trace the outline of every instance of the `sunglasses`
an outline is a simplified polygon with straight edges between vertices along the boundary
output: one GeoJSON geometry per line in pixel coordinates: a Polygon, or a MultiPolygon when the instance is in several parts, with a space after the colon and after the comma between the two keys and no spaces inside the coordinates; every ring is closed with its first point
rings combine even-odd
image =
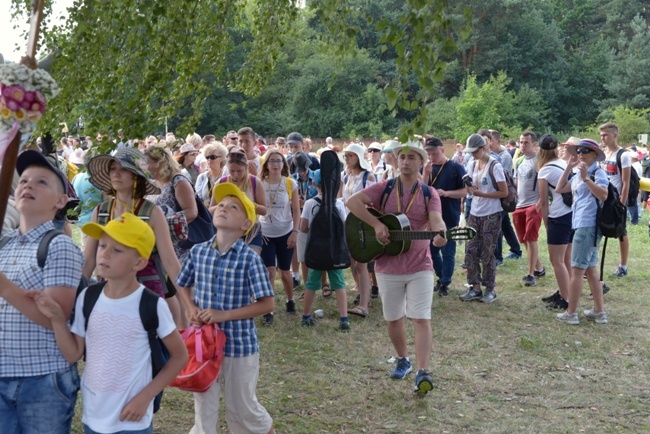
{"type": "Polygon", "coordinates": [[[380,152],[382,151],[378,149],[374,149],[374,148],[372,149],[368,149],[368,153],[369,152],[373,153],[380,152]]]}
{"type": "Polygon", "coordinates": [[[209,160],[215,160],[223,158],[222,156],[213,155],[209,155],[209,156],[204,157],[209,160]]]}
{"type": "Polygon", "coordinates": [[[582,154],[588,154],[592,152],[595,152],[591,149],[582,147],[580,147],[576,149],[575,153],[579,155],[582,154]]]}
{"type": "Polygon", "coordinates": [[[238,141],[238,137],[230,137],[229,140],[234,141],[238,141]]]}

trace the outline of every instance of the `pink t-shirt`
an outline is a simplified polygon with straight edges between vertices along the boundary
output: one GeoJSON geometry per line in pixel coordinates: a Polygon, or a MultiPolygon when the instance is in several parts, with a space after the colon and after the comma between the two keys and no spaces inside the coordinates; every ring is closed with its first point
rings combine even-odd
{"type": "MultiPolygon", "coordinates": [[[[383,256],[375,261],[375,272],[389,274],[409,274],[422,271],[434,270],[430,253],[430,240],[413,240],[409,251],[397,256],[383,256]]],[[[425,213],[425,200],[422,191],[418,190],[416,198],[407,215],[412,230],[427,230],[429,212],[441,212],[441,206],[440,199],[436,191],[429,187],[425,187],[430,189],[431,196],[425,213]]],[[[363,190],[375,206],[379,209],[381,196],[388,181],[382,181],[363,190]]],[[[396,186],[388,197],[385,207],[384,213],[397,213],[397,201],[399,197],[396,186]]],[[[403,213],[410,202],[412,195],[411,190],[404,192],[401,209],[403,213]]]]}

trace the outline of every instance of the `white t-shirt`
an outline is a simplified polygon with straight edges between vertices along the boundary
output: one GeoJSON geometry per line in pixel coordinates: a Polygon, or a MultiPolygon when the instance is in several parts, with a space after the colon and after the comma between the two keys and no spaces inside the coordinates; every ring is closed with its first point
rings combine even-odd
{"type": "MultiPolygon", "coordinates": [[[[366,180],[365,185],[363,185],[363,180],[365,171],[362,170],[358,175],[353,175],[343,171],[341,175],[341,179],[343,192],[342,196],[344,204],[353,194],[366,188],[376,183],[376,181],[371,181],[370,178],[371,171],[369,171],[366,180]],[[345,182],[347,177],[347,183],[345,182]]],[[[347,216],[347,206],[346,208],[345,217],[347,216]]]]}
{"type": "Polygon", "coordinates": [[[289,179],[293,194],[298,194],[297,189],[297,182],[293,179],[282,176],[281,180],[279,184],[275,183],[271,184],[268,179],[262,181],[266,192],[267,208],[267,214],[260,217],[261,228],[264,236],[271,238],[276,238],[281,237],[293,230],[293,218],[291,206],[291,202],[287,188],[287,179],[289,179]]]}
{"type": "Polygon", "coordinates": [[[561,159],[557,159],[550,162],[541,168],[538,175],[538,179],[544,179],[549,184],[550,184],[548,188],[552,195],[552,201],[549,208],[549,217],[554,218],[564,216],[572,211],[571,207],[569,207],[563,202],[561,194],[555,192],[555,189],[551,186],[556,186],[567,165],[566,161],[561,159]]]}
{"type": "MultiPolygon", "coordinates": [[[[606,149],[605,153],[607,157],[606,160],[601,163],[601,167],[607,172],[610,183],[611,183],[615,186],[619,193],[622,191],[622,182],[621,173],[619,173],[618,167],[616,163],[616,157],[618,150],[623,148],[619,148],[609,156],[606,149]]],[[[629,152],[625,151],[621,153],[621,167],[624,168],[632,166],[629,152]]]]}
{"type": "MultiPolygon", "coordinates": [[[[317,213],[320,208],[320,204],[315,200],[315,198],[311,198],[305,202],[301,216],[303,218],[308,222],[310,227],[312,221],[314,217],[317,213]]],[[[345,212],[345,208],[341,199],[336,199],[336,207],[342,220],[344,221],[345,212]]],[[[322,201],[322,195],[318,194],[316,197],[322,201]]]]}
{"type": "MultiPolygon", "coordinates": [[[[479,171],[478,168],[478,161],[474,159],[474,162],[468,165],[468,174],[471,178],[474,186],[480,191],[484,193],[491,193],[499,190],[494,188],[490,174],[490,165],[494,164],[493,172],[496,183],[505,182],[505,178],[502,165],[493,157],[489,157],[489,160],[484,169],[479,171]]],[[[498,198],[492,198],[473,196],[470,210],[470,214],[477,217],[482,217],[494,214],[503,210],[500,199],[498,198]]]]}
{"type": "MultiPolygon", "coordinates": [[[[82,291],[76,302],[76,315],[70,331],[85,339],[87,360],[81,383],[83,406],[82,422],[87,425],[94,431],[102,432],[133,431],[146,429],[151,425],[153,416],[153,401],[141,420],[137,422],[120,421],[119,416],[126,404],[152,381],[152,365],[149,341],[139,314],[139,304],[145,286],[141,286],[129,296],[117,299],[108,298],[102,291],[91,313],[88,323],[88,330],[84,330],[83,302],[86,290],[82,291]]],[[[167,303],[162,298],[158,301],[157,310],[159,322],[157,333],[162,340],[176,329],[167,303]]]]}
{"type": "Polygon", "coordinates": [[[537,173],[536,168],[536,154],[532,157],[524,157],[521,163],[515,171],[515,177],[517,180],[517,184],[518,202],[515,208],[523,208],[536,204],[539,199],[539,191],[536,178],[537,173]]]}

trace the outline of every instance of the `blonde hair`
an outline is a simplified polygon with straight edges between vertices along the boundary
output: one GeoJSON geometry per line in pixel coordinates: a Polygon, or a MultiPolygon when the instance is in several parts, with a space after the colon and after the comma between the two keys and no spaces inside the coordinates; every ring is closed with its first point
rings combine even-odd
{"type": "MultiPolygon", "coordinates": [[[[240,190],[245,193],[247,192],[249,188],[253,188],[250,179],[250,175],[248,169],[248,164],[235,161],[228,160],[226,164],[232,164],[239,165],[244,167],[245,173],[243,179],[238,182],[235,182],[230,174],[227,176],[227,181],[237,185],[240,190]]],[[[236,147],[229,151],[229,154],[234,153],[240,153],[244,156],[244,160],[246,160],[246,154],[242,148],[236,147]]]]}
{"type": "Polygon", "coordinates": [[[202,145],[203,141],[201,137],[201,136],[196,133],[192,133],[194,134],[188,134],[188,135],[185,140],[186,143],[192,144],[195,148],[199,148],[202,145]]]}
{"type": "Polygon", "coordinates": [[[158,165],[158,169],[159,181],[164,184],[170,181],[174,175],[182,173],[180,166],[164,146],[156,145],[151,145],[145,149],[144,154],[152,160],[158,165]]]}
{"type": "Polygon", "coordinates": [[[223,168],[226,163],[226,158],[228,151],[226,147],[220,142],[216,141],[207,145],[203,148],[203,155],[206,157],[213,154],[217,154],[219,156],[223,157],[221,163],[220,167],[223,168]]]}

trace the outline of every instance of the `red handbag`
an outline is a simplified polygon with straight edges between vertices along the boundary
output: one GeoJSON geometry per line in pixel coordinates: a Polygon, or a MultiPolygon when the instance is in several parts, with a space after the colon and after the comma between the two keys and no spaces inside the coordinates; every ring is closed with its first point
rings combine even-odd
{"type": "Polygon", "coordinates": [[[224,354],[224,348],[226,341],[225,333],[215,323],[210,325],[206,324],[200,327],[191,326],[187,329],[183,330],[181,334],[189,354],[189,359],[187,364],[170,385],[185,391],[202,393],[208,390],[217,378],[219,374],[224,354]]]}

